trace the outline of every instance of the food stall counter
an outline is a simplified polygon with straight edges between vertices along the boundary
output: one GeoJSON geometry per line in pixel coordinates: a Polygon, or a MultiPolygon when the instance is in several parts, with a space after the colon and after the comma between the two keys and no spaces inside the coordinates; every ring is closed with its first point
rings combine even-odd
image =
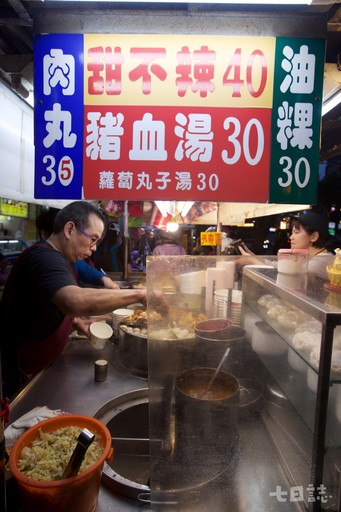
{"type": "MultiPolygon", "coordinates": [[[[13,422],[37,406],[46,406],[52,410],[61,409],[68,413],[93,416],[99,408],[117,396],[133,390],[148,388],[147,380],[132,375],[120,364],[117,355],[118,347],[115,343],[109,342],[104,349],[98,350],[93,348],[87,340],[81,339],[71,339],[63,353],[48,367],[37,375],[28,385],[13,401],[10,405],[10,422],[13,422]],[[105,359],[109,361],[107,379],[102,382],[95,382],[94,377],[94,362],[98,359],[105,359]]],[[[102,484],[100,490],[96,512],[105,512],[111,510],[118,512],[132,512],[141,510],[141,502],[121,496],[102,484]]],[[[7,507],[12,512],[16,512],[15,506],[12,502],[12,487],[8,486],[7,507]]],[[[149,505],[144,503],[142,510],[146,511],[150,510],[149,505]]]]}

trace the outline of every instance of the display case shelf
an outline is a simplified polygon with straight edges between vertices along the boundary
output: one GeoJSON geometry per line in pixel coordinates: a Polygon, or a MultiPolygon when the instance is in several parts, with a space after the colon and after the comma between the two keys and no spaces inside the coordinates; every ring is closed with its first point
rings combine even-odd
{"type": "MultiPolygon", "coordinates": [[[[270,327],[271,327],[276,334],[278,334],[283,341],[288,347],[288,350],[290,350],[302,361],[302,365],[304,365],[306,370],[309,368],[312,373],[318,374],[318,370],[311,362],[309,358],[309,351],[298,349],[293,342],[293,340],[295,333],[295,329],[284,329],[279,325],[277,321],[268,317],[266,313],[266,309],[258,306],[257,302],[254,301],[247,304],[246,308],[245,315],[247,315],[247,309],[254,313],[270,327]]],[[[336,374],[331,374],[330,381],[331,379],[331,384],[341,384],[341,372],[340,375],[336,374]]]]}

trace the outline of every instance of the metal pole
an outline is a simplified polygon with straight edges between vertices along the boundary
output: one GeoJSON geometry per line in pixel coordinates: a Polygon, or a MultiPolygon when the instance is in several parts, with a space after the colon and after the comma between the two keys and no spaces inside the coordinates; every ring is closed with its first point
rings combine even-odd
{"type": "Polygon", "coordinates": [[[129,242],[128,221],[128,201],[124,201],[124,231],[123,235],[124,253],[124,263],[123,276],[123,280],[126,281],[128,280],[128,260],[129,242]]]}
{"type": "MultiPolygon", "coordinates": [[[[218,202],[217,207],[217,232],[221,232],[220,212],[220,205],[218,202]]],[[[217,245],[217,252],[216,250],[217,255],[221,255],[221,245],[217,245]]]]}
{"type": "Polygon", "coordinates": [[[4,437],[5,418],[3,408],[2,378],[1,365],[1,355],[0,357],[0,412],[2,413],[0,419],[0,478],[1,482],[0,483],[1,487],[0,496],[0,510],[6,512],[7,508],[6,503],[6,489],[5,466],[6,462],[5,453],[5,435],[4,437]]]}

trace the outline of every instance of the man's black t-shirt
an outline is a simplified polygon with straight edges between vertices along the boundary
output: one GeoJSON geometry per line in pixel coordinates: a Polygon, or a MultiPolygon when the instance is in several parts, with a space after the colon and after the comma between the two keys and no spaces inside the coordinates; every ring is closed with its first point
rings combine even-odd
{"type": "Polygon", "coordinates": [[[0,318],[3,335],[1,344],[6,343],[5,335],[21,343],[43,339],[55,331],[63,321],[64,315],[51,300],[56,291],[65,286],[77,284],[69,264],[61,253],[52,248],[48,243],[43,241],[25,250],[19,257],[11,272],[5,288],[0,306],[0,318]]]}

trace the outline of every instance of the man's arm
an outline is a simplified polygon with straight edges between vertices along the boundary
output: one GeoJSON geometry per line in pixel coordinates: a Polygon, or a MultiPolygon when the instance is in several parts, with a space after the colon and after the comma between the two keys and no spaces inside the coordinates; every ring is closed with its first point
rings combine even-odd
{"type": "Polygon", "coordinates": [[[139,302],[146,305],[146,289],[107,289],[83,288],[76,286],[69,285],[61,288],[50,298],[64,314],[70,316],[89,316],[105,314],[118,308],[121,308],[133,303],[139,302]]]}

